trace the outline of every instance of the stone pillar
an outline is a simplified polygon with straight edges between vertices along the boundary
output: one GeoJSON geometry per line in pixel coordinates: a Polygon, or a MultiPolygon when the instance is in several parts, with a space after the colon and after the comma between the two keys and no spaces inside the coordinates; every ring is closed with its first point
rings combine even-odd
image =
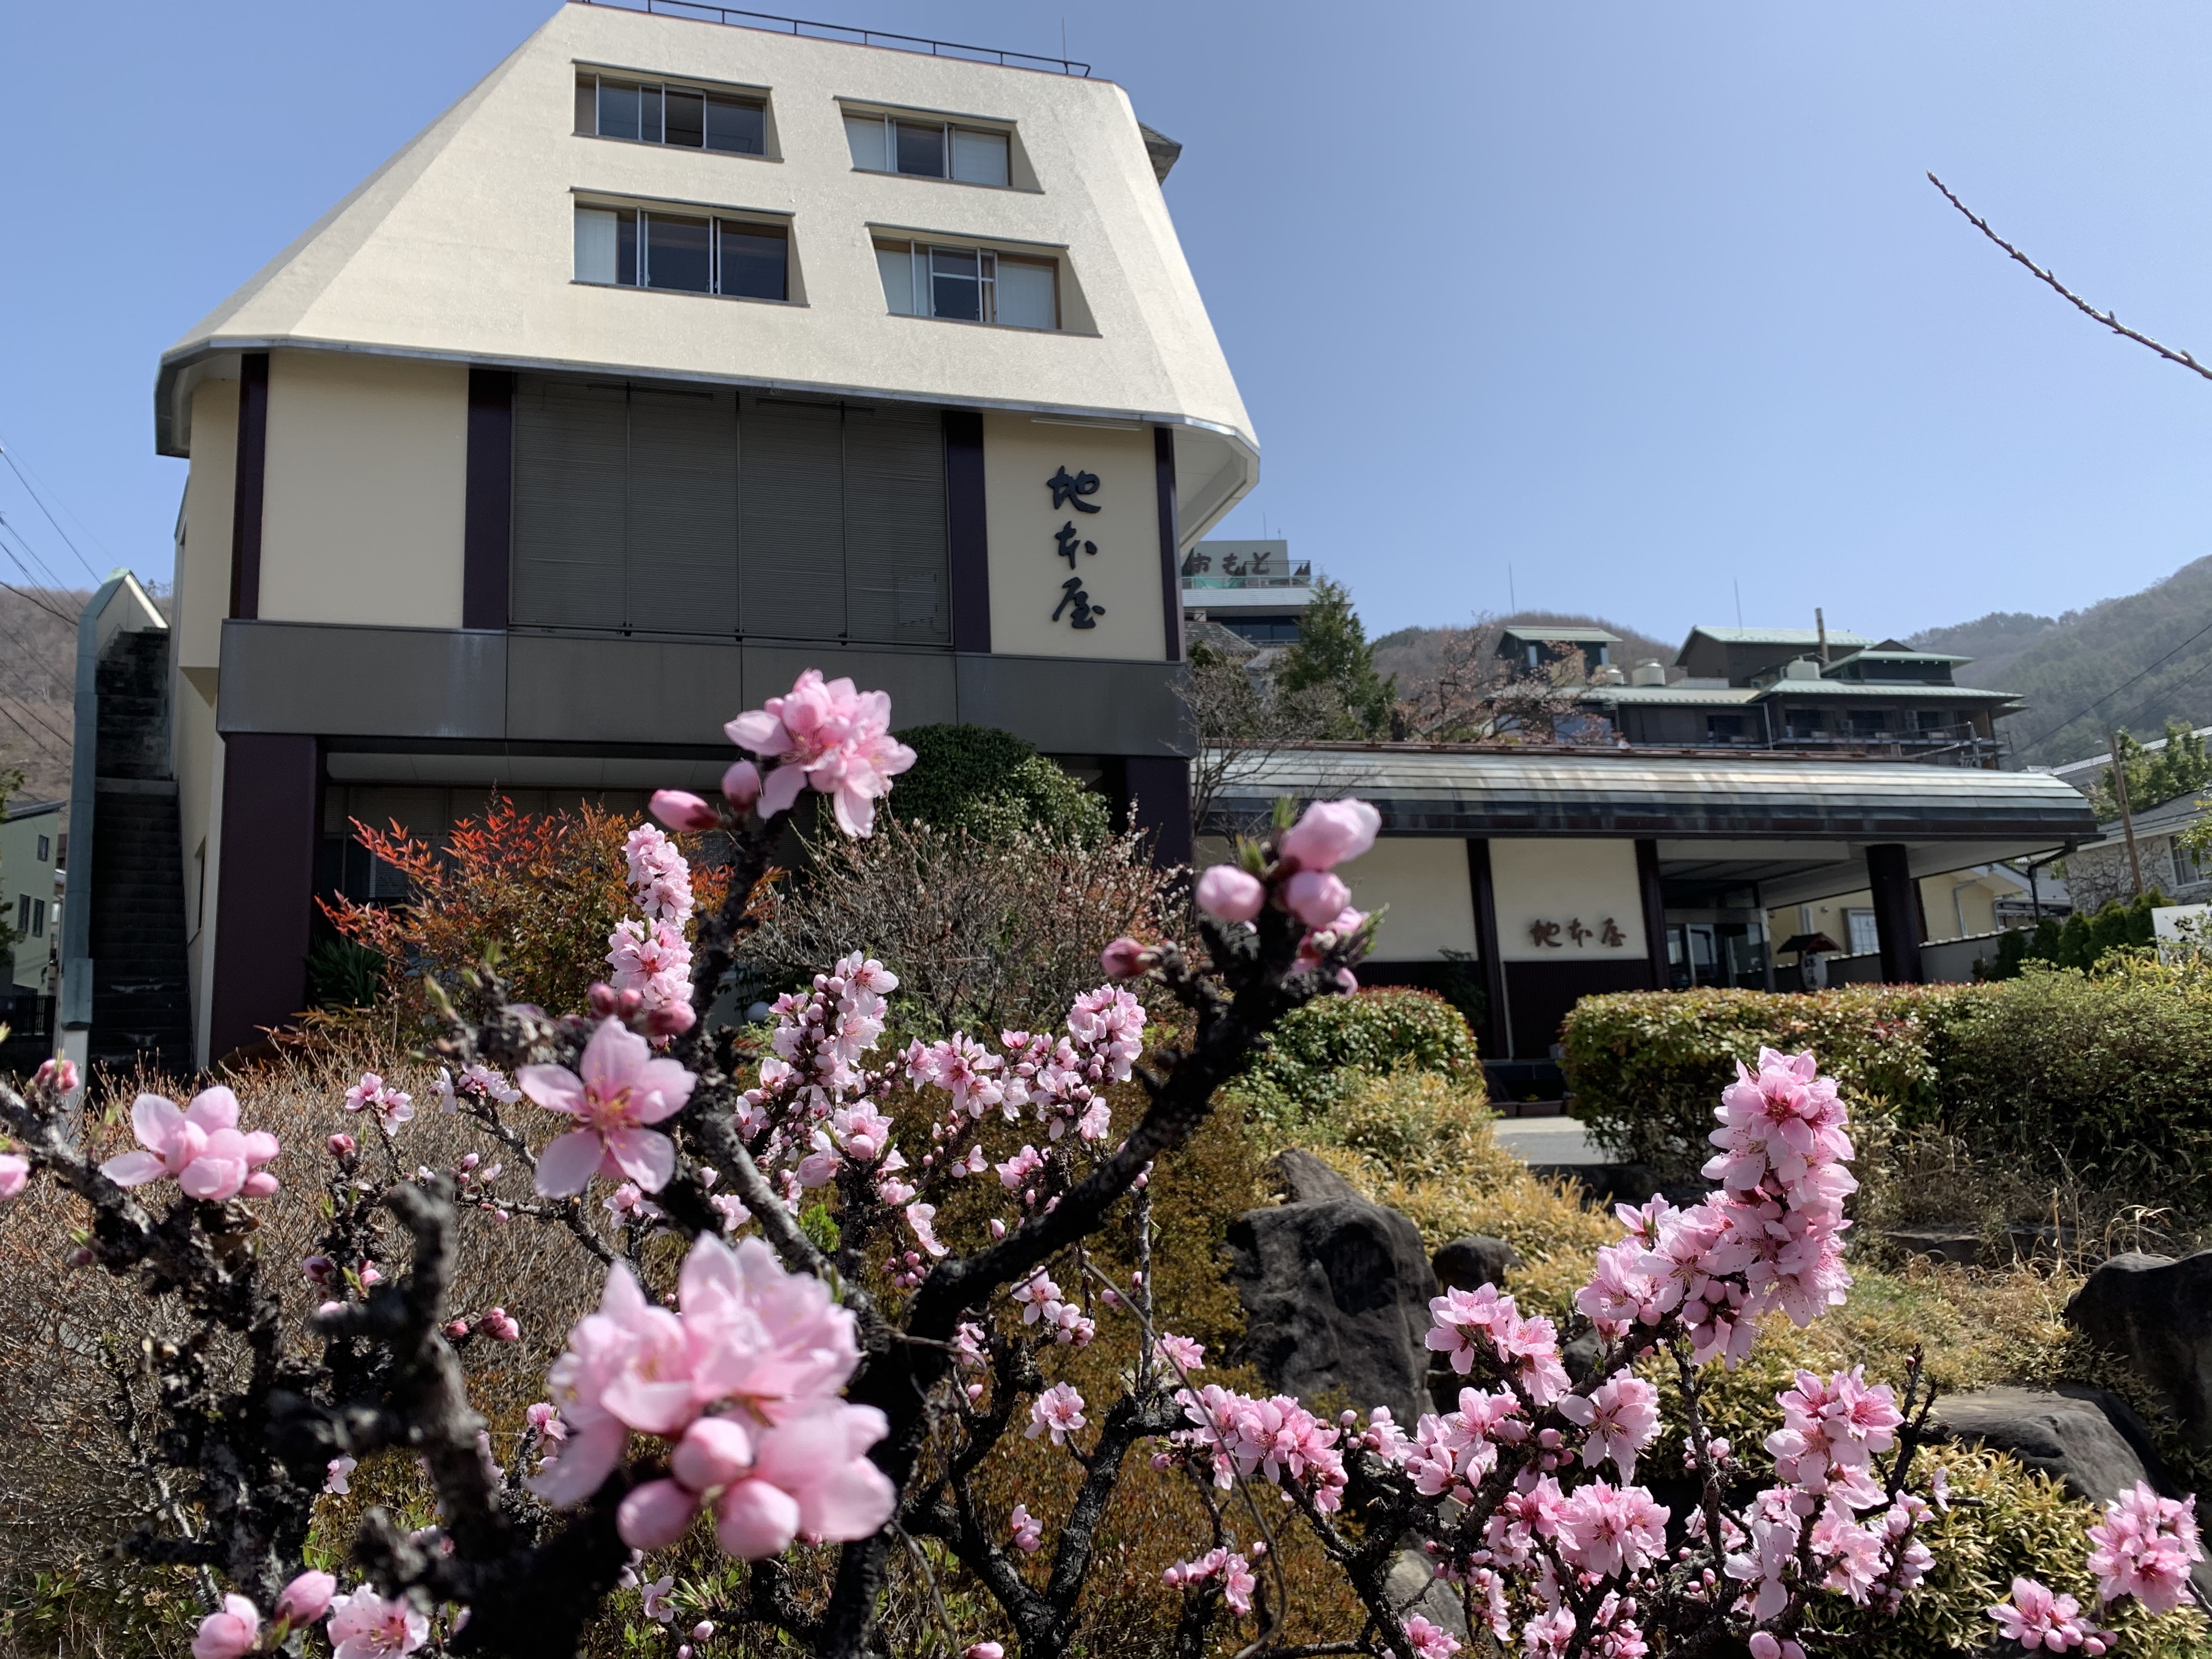
{"type": "Polygon", "coordinates": [[[1899,842],[1869,845],[1866,858],[1877,930],[1883,981],[1897,983],[1918,983],[1925,981],[1921,957],[1921,931],[1917,885],[1910,871],[1907,848],[1899,842]]]}

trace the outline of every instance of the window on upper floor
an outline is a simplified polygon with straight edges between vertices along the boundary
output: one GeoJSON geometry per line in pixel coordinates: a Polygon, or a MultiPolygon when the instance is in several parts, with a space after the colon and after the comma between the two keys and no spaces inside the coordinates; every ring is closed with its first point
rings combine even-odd
{"type": "Polygon", "coordinates": [[[1006,131],[963,126],[949,122],[848,112],[843,118],[854,168],[1004,187],[1010,184],[1010,137],[1006,131]]]}
{"type": "Polygon", "coordinates": [[[789,237],[787,226],[744,219],[656,210],[580,205],[575,209],[574,275],[579,283],[641,287],[758,300],[785,301],[789,298],[789,237]]]}
{"type": "Polygon", "coordinates": [[[1707,740],[1709,744],[1718,746],[1734,745],[1744,743],[1747,736],[1748,718],[1741,714],[1716,714],[1707,715],[1707,740]]]}
{"type": "Polygon", "coordinates": [[[1049,258],[1010,255],[987,249],[878,239],[875,248],[889,311],[894,313],[1038,330],[1060,328],[1057,262],[1049,258]]]}
{"type": "Polygon", "coordinates": [[[581,135],[665,144],[669,146],[759,156],[766,154],[766,103],[763,99],[730,92],[622,79],[580,70],[575,92],[576,131],[581,135]]]}
{"type": "Polygon", "coordinates": [[[50,858],[51,842],[48,836],[40,836],[36,838],[36,859],[42,863],[50,858]]]}

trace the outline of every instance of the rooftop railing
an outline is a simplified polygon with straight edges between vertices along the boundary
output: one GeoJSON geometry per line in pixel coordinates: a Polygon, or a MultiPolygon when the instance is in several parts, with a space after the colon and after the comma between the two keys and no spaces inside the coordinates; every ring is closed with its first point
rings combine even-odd
{"type": "Polygon", "coordinates": [[[1310,561],[1278,568],[1263,558],[1248,563],[1243,556],[1232,555],[1218,557],[1212,554],[1194,553],[1186,557],[1182,566],[1182,584],[1185,588],[1234,589],[1310,588],[1314,581],[1310,561]]]}
{"type": "Polygon", "coordinates": [[[973,62],[991,63],[1004,67],[1028,68],[1088,78],[1091,65],[1079,61],[789,17],[705,3],[696,0],[573,0],[577,3],[718,22],[728,26],[762,29],[800,37],[873,46],[973,62]]]}

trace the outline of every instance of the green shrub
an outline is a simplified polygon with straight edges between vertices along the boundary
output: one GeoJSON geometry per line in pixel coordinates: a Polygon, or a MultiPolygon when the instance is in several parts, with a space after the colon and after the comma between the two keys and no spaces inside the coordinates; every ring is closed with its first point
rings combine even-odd
{"type": "Polygon", "coordinates": [[[1735,1061],[1754,1063],[1761,1046],[1793,1053],[1810,1048],[1844,1088],[1856,1115],[1933,1115],[1938,1077],[1930,1054],[1930,1034],[1952,1018],[1956,1006],[1988,993],[1982,988],[1879,986],[1797,994],[1733,989],[1620,994],[1582,999],[1563,1024],[1564,1064],[1577,1113],[1601,1146],[1619,1159],[1652,1165],[1671,1178],[1688,1176],[1706,1160],[1718,1093],[1734,1077],[1735,1061]]]}
{"type": "Polygon", "coordinates": [[[898,734],[917,754],[915,765],[899,778],[890,809],[902,818],[945,830],[964,829],[988,842],[1036,825],[1054,838],[1095,845],[1109,834],[1109,816],[1106,801],[1019,738],[994,727],[942,724],[917,727],[898,734]]]}
{"type": "Polygon", "coordinates": [[[1483,1101],[1482,1076],[1474,1036],[1459,1010],[1433,992],[1409,988],[1383,987],[1310,1002],[1285,1018],[1245,1075],[1231,1086],[1231,1092],[1251,1116],[1276,1126],[1293,1125],[1322,1112],[1364,1082],[1403,1068],[1439,1073],[1483,1101]]]}

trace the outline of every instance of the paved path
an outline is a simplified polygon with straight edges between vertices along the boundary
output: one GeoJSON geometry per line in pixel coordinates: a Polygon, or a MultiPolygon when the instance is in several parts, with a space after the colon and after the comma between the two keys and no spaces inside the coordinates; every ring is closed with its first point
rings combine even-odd
{"type": "Polygon", "coordinates": [[[1531,1164],[1549,1165],[1596,1164],[1606,1161],[1604,1155],[1590,1142],[1580,1123],[1567,1116],[1499,1119],[1492,1127],[1496,1139],[1531,1164]]]}

